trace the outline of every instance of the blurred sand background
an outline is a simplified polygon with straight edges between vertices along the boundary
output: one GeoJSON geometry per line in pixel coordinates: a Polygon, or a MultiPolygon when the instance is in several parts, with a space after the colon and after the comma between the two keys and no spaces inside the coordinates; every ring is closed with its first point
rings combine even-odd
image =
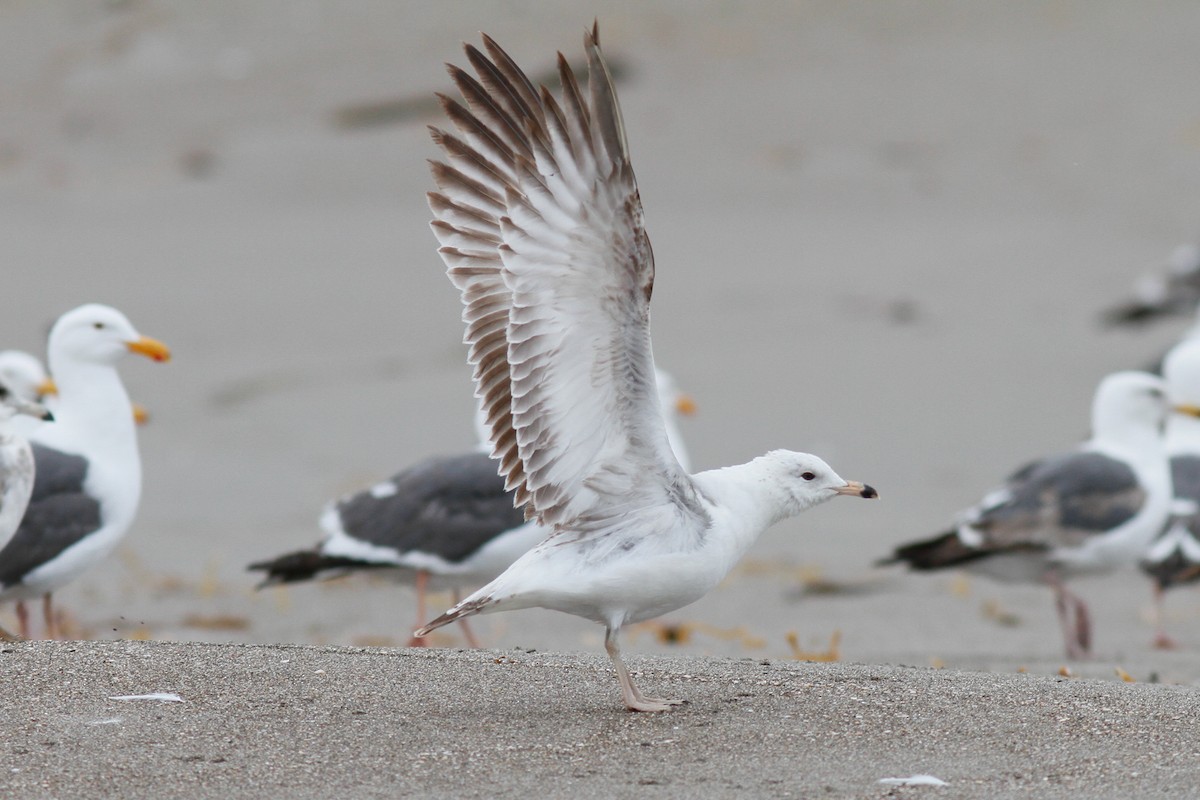
{"type": "MultiPolygon", "coordinates": [[[[872,568],[895,543],[934,532],[1027,458],[1070,447],[1087,433],[1091,391],[1108,370],[1146,365],[1180,334],[1187,320],[1140,332],[1104,332],[1097,315],[1175,246],[1200,234],[1200,6],[1189,2],[601,3],[34,2],[0,3],[0,233],[4,254],[0,346],[43,352],[45,331],[58,314],[88,300],[111,303],[176,352],[165,367],[132,358],[122,369],[129,391],[154,414],[140,436],[146,478],[140,516],[119,554],[58,596],[78,634],[91,637],[334,644],[403,644],[413,621],[413,592],[375,579],[257,592],[244,564],[316,542],[322,504],[427,456],[470,448],[472,404],[457,305],[426,223],[432,91],[449,91],[442,62],[462,60],[459,42],[487,30],[531,73],[551,68],[556,49],[578,58],[583,30],[598,15],[606,54],[620,67],[619,90],[658,265],[654,326],[657,357],[697,399],[701,413],[683,426],[696,468],[741,462],[775,446],[811,451],[881,490],[880,502],[837,501],[771,530],[721,589],[665,621],[706,624],[672,645],[648,629],[632,632],[628,651],[788,658],[787,634],[815,653],[840,636],[839,657],[849,661],[1054,672],[1063,660],[1048,590],[872,568]]],[[[1200,593],[1184,589],[1169,598],[1169,626],[1183,646],[1172,654],[1149,651],[1149,583],[1134,571],[1077,584],[1096,612],[1098,661],[1073,668],[1107,678],[1119,664],[1140,680],[1200,681],[1200,593]]],[[[478,629],[492,646],[594,651],[600,629],[565,615],[528,611],[482,619],[478,629]]],[[[461,643],[453,628],[438,644],[461,643]]]]}

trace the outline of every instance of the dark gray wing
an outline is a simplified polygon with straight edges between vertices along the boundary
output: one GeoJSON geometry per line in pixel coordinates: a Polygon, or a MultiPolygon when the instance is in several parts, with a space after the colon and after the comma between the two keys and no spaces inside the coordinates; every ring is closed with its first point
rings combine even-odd
{"type": "Polygon", "coordinates": [[[496,462],[483,453],[478,452],[458,456],[430,458],[390,478],[394,493],[381,497],[377,491],[364,491],[339,501],[336,508],[344,532],[353,538],[403,554],[415,551],[432,554],[451,562],[461,562],[499,534],[524,524],[524,513],[513,506],[513,493],[505,491],[503,478],[498,475],[496,462]]]}
{"type": "Polygon", "coordinates": [[[1131,520],[1145,504],[1146,492],[1140,485],[1132,468],[1124,462],[1096,452],[1078,452],[1049,458],[1020,471],[1018,480],[1009,486],[1009,495],[1005,502],[985,509],[971,526],[984,535],[986,549],[1006,549],[1033,545],[1051,547],[1077,545],[1089,536],[1109,531],[1131,520]]]}
{"type": "Polygon", "coordinates": [[[101,528],[100,503],[83,489],[89,464],[83,457],[63,452],[32,442],[36,473],[31,499],[18,530],[0,553],[0,588],[18,584],[27,573],[53,559],[89,534],[101,528]]]}

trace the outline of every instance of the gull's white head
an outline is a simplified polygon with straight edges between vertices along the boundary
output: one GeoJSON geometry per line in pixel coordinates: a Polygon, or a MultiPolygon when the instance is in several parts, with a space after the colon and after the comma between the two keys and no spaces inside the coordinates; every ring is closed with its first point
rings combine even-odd
{"type": "Polygon", "coordinates": [[[48,376],[40,360],[28,352],[16,350],[0,351],[0,380],[14,393],[26,399],[36,400],[46,393],[49,386],[48,376]]]}
{"type": "Polygon", "coordinates": [[[27,398],[11,388],[0,379],[0,428],[9,420],[19,414],[24,414],[38,419],[50,421],[53,417],[47,408],[35,400],[27,398]]]}
{"type": "Polygon", "coordinates": [[[1148,433],[1158,436],[1162,433],[1168,409],[1166,384],[1162,379],[1148,373],[1133,371],[1123,371],[1108,375],[1099,384],[1094,397],[1092,409],[1093,436],[1104,438],[1144,437],[1148,433]]]}
{"type": "Polygon", "coordinates": [[[113,365],[125,354],[133,352],[161,362],[170,360],[170,351],[163,343],[140,334],[122,313],[111,307],[98,304],[87,304],[68,312],[59,318],[51,330],[48,347],[51,369],[57,376],[63,361],[69,361],[113,365]]]}
{"type": "Polygon", "coordinates": [[[763,456],[787,493],[791,513],[798,513],[840,495],[860,497],[868,499],[878,498],[875,488],[857,481],[848,481],[842,478],[822,459],[812,454],[783,450],[774,450],[763,456]]]}

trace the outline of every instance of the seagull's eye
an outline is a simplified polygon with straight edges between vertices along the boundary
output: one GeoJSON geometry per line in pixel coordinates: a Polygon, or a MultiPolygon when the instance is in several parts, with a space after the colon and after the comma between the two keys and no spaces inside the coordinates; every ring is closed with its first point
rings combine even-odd
{"type": "Polygon", "coordinates": [[[7,388],[0,386],[0,400],[8,398],[9,392],[7,388]]]}
{"type": "Polygon", "coordinates": [[[104,328],[104,323],[98,321],[93,323],[94,330],[95,329],[100,330],[104,328]]]}
{"type": "Polygon", "coordinates": [[[811,481],[815,479],[816,475],[811,471],[807,471],[801,474],[801,478],[807,481],[811,481]]]}

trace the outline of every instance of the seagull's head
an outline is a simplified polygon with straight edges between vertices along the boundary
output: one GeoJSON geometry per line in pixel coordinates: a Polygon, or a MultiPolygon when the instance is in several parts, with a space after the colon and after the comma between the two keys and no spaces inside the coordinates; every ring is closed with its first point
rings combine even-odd
{"type": "Polygon", "coordinates": [[[26,399],[39,399],[48,385],[48,377],[42,364],[38,358],[27,352],[16,350],[0,351],[0,380],[13,392],[26,399]]]}
{"type": "Polygon", "coordinates": [[[164,362],[170,360],[170,350],[165,344],[149,337],[142,336],[122,313],[111,307],[98,304],[88,304],[75,309],[61,316],[51,330],[48,347],[52,370],[58,371],[54,362],[64,359],[91,363],[111,365],[130,352],[145,356],[155,361],[164,362]]]}
{"type": "Polygon", "coordinates": [[[4,423],[18,414],[23,414],[47,421],[52,421],[53,417],[50,411],[44,406],[36,401],[24,396],[19,392],[13,389],[6,383],[0,380],[0,423],[4,423]]]}
{"type": "Polygon", "coordinates": [[[1166,382],[1156,376],[1139,371],[1121,371],[1106,376],[1098,386],[1093,403],[1092,416],[1093,436],[1105,438],[1119,438],[1131,435],[1139,437],[1149,432],[1160,435],[1164,427],[1168,410],[1166,382]]]}
{"type": "Polygon", "coordinates": [[[869,499],[879,497],[873,487],[857,481],[848,481],[842,478],[822,459],[812,454],[781,450],[776,450],[766,455],[782,473],[784,483],[795,512],[800,512],[840,495],[859,497],[869,499]]]}

